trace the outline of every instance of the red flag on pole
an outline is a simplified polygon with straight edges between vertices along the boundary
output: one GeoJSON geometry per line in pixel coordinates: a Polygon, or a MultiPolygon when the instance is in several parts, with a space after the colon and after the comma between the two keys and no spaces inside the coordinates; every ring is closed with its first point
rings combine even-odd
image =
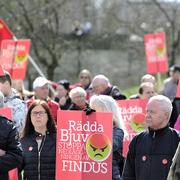
{"type": "Polygon", "coordinates": [[[2,41],[3,40],[8,39],[12,39],[13,38],[13,34],[8,27],[5,22],[1,19],[0,20],[0,46],[2,41]]]}
{"type": "Polygon", "coordinates": [[[176,97],[179,98],[180,98],[180,78],[179,81],[177,89],[176,97]]]}

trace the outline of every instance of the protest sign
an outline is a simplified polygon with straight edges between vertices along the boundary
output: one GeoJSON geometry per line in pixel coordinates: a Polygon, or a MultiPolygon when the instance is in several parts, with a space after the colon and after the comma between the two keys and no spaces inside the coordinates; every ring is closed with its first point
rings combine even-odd
{"type": "Polygon", "coordinates": [[[176,97],[179,98],[180,98],[180,81],[179,79],[177,90],[176,97]]]}
{"type": "Polygon", "coordinates": [[[27,67],[28,59],[30,48],[30,44],[31,44],[30,40],[26,39],[28,40],[20,40],[16,41],[10,40],[3,40],[1,45],[1,49],[0,62],[3,69],[7,71],[11,74],[12,79],[20,79],[24,80],[26,72],[27,67]]]}
{"type": "Polygon", "coordinates": [[[134,136],[141,132],[145,129],[145,112],[147,101],[148,100],[133,99],[131,100],[122,100],[118,101],[118,102],[120,109],[121,114],[125,125],[126,130],[128,135],[124,138],[123,147],[123,155],[126,156],[128,151],[128,147],[130,143],[134,136]]]}
{"type": "Polygon", "coordinates": [[[165,33],[163,32],[157,32],[159,33],[147,34],[144,37],[145,52],[146,54],[147,69],[147,73],[151,74],[162,73],[167,72],[168,70],[168,62],[166,46],[165,33]]]}
{"type": "Polygon", "coordinates": [[[112,124],[112,113],[93,113],[90,115],[86,116],[85,112],[77,111],[58,111],[57,132],[57,137],[56,160],[56,180],[60,180],[64,179],[67,180],[97,180],[101,179],[106,180],[112,179],[112,124]]]}

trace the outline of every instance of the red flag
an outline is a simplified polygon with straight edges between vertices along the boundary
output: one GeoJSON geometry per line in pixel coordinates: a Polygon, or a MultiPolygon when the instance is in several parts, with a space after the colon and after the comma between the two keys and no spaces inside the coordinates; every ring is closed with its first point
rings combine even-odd
{"type": "Polygon", "coordinates": [[[2,41],[3,40],[8,39],[12,39],[13,38],[13,34],[8,27],[5,22],[1,19],[0,20],[0,46],[2,41]]]}
{"type": "Polygon", "coordinates": [[[177,89],[176,97],[179,98],[180,98],[180,78],[179,81],[177,89]]]}
{"type": "Polygon", "coordinates": [[[144,38],[144,42],[146,55],[147,67],[147,73],[152,74],[166,72],[168,71],[168,61],[166,47],[165,33],[163,32],[157,32],[159,33],[149,34],[145,35],[144,38]]]}

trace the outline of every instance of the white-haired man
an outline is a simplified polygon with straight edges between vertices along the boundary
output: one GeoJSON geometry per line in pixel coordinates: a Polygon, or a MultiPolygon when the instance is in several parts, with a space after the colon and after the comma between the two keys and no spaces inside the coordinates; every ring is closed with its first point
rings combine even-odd
{"type": "Polygon", "coordinates": [[[133,138],[132,142],[130,143],[129,150],[123,172],[123,180],[146,180],[144,179],[153,180],[166,180],[173,157],[179,142],[179,137],[177,132],[173,129],[168,126],[169,119],[172,111],[172,105],[170,100],[166,97],[162,95],[158,95],[150,98],[147,105],[146,122],[148,129],[140,134],[133,138]]]}
{"type": "Polygon", "coordinates": [[[101,94],[104,95],[112,96],[114,99],[119,100],[126,99],[126,96],[122,94],[121,93],[117,86],[115,86],[111,85],[111,84],[108,78],[105,76],[101,74],[97,75],[93,78],[91,85],[93,93],[99,95],[101,94]]]}

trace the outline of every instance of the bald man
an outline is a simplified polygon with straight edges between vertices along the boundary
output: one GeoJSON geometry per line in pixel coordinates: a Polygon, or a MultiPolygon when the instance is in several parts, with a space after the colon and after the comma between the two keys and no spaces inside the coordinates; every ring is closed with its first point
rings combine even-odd
{"type": "Polygon", "coordinates": [[[108,78],[105,76],[101,74],[100,74],[96,76],[95,76],[92,81],[91,85],[93,93],[98,95],[102,94],[103,95],[107,95],[113,97],[115,100],[119,100],[126,99],[126,96],[122,94],[121,93],[117,86],[115,86],[111,85],[111,84],[108,78]]]}

